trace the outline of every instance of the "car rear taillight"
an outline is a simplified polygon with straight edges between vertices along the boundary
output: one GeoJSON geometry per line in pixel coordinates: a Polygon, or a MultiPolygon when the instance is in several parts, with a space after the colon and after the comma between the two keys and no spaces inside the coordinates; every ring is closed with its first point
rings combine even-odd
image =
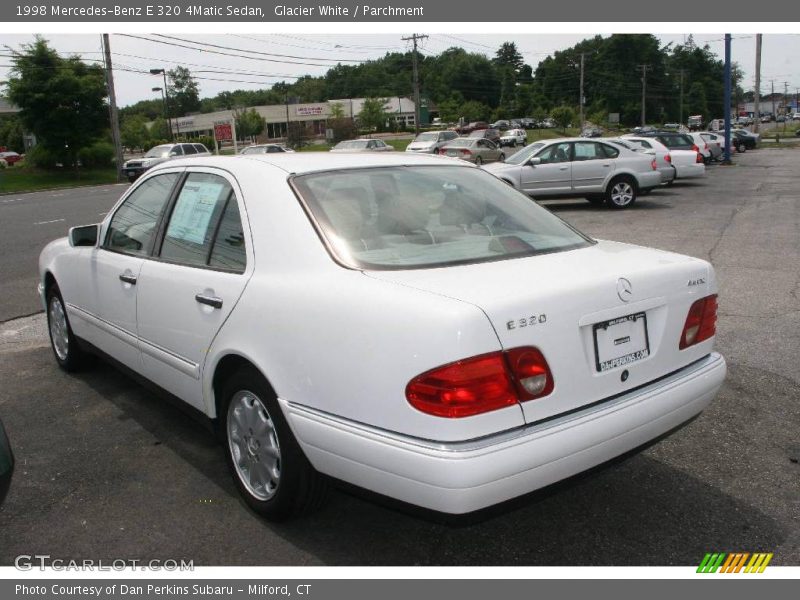
{"type": "Polygon", "coordinates": [[[460,152],[461,154],[465,156],[469,156],[472,154],[470,150],[464,149],[463,148],[460,152]]]}
{"type": "Polygon", "coordinates": [[[406,388],[406,398],[412,406],[424,413],[447,418],[460,418],[497,410],[520,402],[544,397],[552,392],[554,384],[549,367],[541,352],[534,347],[524,347],[502,352],[494,352],[454,362],[421,374],[410,381],[406,388]]]}
{"type": "Polygon", "coordinates": [[[446,155],[447,151],[447,150],[443,147],[439,149],[438,152],[441,155],[446,155]]]}
{"type": "Polygon", "coordinates": [[[691,149],[696,152],[699,152],[699,147],[695,144],[693,144],[691,149]]]}
{"type": "Polygon", "coordinates": [[[703,156],[698,152],[696,156],[696,163],[704,163],[703,156]]]}
{"type": "Polygon", "coordinates": [[[717,295],[715,294],[698,300],[694,302],[690,308],[681,336],[679,346],[681,350],[706,340],[714,336],[716,331],[717,309],[718,305],[717,300],[717,295]]]}
{"type": "Polygon", "coordinates": [[[651,167],[653,171],[657,170],[657,162],[655,158],[651,160],[651,167]]]}
{"type": "Polygon", "coordinates": [[[704,150],[707,151],[709,150],[709,147],[707,143],[704,143],[704,150]]]}
{"type": "Polygon", "coordinates": [[[666,162],[671,164],[671,156],[670,154],[666,154],[664,158],[666,162]]]}

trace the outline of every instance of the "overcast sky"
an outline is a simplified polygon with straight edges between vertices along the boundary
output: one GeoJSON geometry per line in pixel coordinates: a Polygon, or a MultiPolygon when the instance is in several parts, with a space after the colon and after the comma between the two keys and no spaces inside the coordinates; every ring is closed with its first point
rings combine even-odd
{"type": "MultiPolygon", "coordinates": [[[[161,79],[145,72],[152,68],[173,68],[179,64],[187,66],[198,79],[202,97],[213,96],[223,90],[264,88],[280,80],[293,81],[293,77],[322,74],[337,61],[350,64],[383,56],[386,52],[406,50],[409,43],[401,40],[401,35],[386,34],[374,35],[348,34],[336,35],[256,34],[195,36],[177,33],[173,37],[231,48],[207,48],[227,55],[159,43],[153,40],[188,46],[193,44],[153,35],[136,34],[139,38],[113,33],[111,38],[118,105],[123,106],[158,95],[150,89],[161,84],[161,79]],[[263,53],[245,58],[229,55],[242,54],[237,49],[263,53]]],[[[528,64],[534,67],[550,53],[570,47],[588,35],[515,34],[511,35],[431,34],[420,46],[424,54],[436,54],[454,45],[491,56],[503,41],[514,41],[528,64]]],[[[762,54],[762,92],[770,92],[770,81],[774,79],[776,91],[782,91],[786,81],[791,94],[800,86],[800,63],[798,59],[800,35],[764,34],[762,54]]],[[[100,34],[49,35],[45,38],[63,55],[78,53],[89,62],[102,59],[100,34]]],[[[744,89],[752,89],[754,80],[755,34],[734,35],[732,46],[733,60],[739,63],[745,74],[744,89]]],[[[725,46],[722,34],[694,34],[697,45],[707,44],[722,58],[725,46]]],[[[33,40],[33,35],[13,35],[3,34],[2,45],[16,49],[33,40]]],[[[0,48],[0,81],[7,79],[10,65],[6,48],[0,48]]],[[[683,43],[685,34],[657,36],[665,43],[683,43]]],[[[589,61],[585,68],[592,69],[589,61]]]]}

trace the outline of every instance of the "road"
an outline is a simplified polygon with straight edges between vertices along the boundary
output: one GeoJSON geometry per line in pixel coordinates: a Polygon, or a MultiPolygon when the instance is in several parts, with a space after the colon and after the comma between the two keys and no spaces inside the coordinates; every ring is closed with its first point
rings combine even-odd
{"type": "Polygon", "coordinates": [[[120,196],[129,184],[118,184],[0,196],[0,290],[0,295],[3,299],[0,309],[0,322],[42,310],[36,294],[38,254],[50,240],[65,236],[69,228],[73,226],[99,222],[120,196]]]}
{"type": "Polygon", "coordinates": [[[678,251],[713,261],[721,284],[717,347],[729,361],[729,375],[719,395],[699,418],[673,436],[623,462],[555,489],[499,508],[475,522],[444,524],[402,511],[346,490],[335,490],[327,506],[304,520],[272,525],[254,515],[239,501],[219,448],[209,434],[178,410],[103,363],[75,376],[58,370],[47,346],[42,315],[0,324],[0,412],[16,450],[19,465],[6,503],[0,510],[0,564],[10,564],[16,555],[40,553],[62,558],[184,558],[206,565],[697,565],[706,551],[774,551],[773,565],[800,565],[800,368],[800,193],[796,168],[800,150],[766,149],[735,156],[735,167],[710,167],[707,180],[656,191],[626,212],[599,208],[582,201],[548,202],[554,212],[590,235],[678,251]]]}

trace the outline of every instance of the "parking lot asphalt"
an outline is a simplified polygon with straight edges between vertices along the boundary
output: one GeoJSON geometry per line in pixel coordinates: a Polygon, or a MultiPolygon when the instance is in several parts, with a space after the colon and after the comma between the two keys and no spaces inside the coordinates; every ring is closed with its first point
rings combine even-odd
{"type": "Polygon", "coordinates": [[[66,189],[0,196],[0,289],[2,300],[0,304],[0,322],[41,310],[41,305],[36,295],[38,257],[41,250],[49,241],[66,235],[70,227],[99,222],[118,199],[128,184],[117,184],[66,189]]]}
{"type": "Polygon", "coordinates": [[[578,200],[546,202],[556,214],[590,235],[672,250],[711,260],[721,283],[717,349],[728,358],[729,374],[719,395],[699,418],[669,438],[624,461],[541,494],[499,508],[478,520],[444,524],[344,490],[335,489],[326,508],[302,520],[273,525],[252,514],[239,500],[220,449],[208,432],[181,412],[104,363],[72,377],[58,370],[46,342],[42,315],[0,324],[0,413],[17,454],[17,468],[7,501],[0,509],[0,564],[11,564],[18,554],[42,554],[71,559],[191,559],[200,565],[696,565],[708,551],[773,552],[775,565],[800,565],[800,263],[800,150],[765,149],[736,156],[734,167],[710,166],[706,178],[653,192],[628,211],[612,211],[578,200]]]}

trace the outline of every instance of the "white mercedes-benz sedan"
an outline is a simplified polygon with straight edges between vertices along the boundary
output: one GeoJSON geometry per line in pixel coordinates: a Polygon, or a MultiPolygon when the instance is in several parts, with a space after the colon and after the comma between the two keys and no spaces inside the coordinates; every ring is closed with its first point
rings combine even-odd
{"type": "Polygon", "coordinates": [[[122,197],[101,224],[72,228],[68,237],[48,244],[40,256],[40,287],[56,361],[68,372],[79,367],[88,352],[103,354],[181,400],[217,427],[238,489],[251,507],[274,520],[295,515],[319,505],[330,477],[415,505],[450,514],[471,512],[552,484],[637,448],[677,428],[703,411],[721,386],[726,370],[724,358],[713,351],[717,306],[715,271],[708,262],[668,252],[588,238],[496,177],[467,163],[426,155],[297,153],[189,159],[169,162],[148,171],[122,197]]]}

